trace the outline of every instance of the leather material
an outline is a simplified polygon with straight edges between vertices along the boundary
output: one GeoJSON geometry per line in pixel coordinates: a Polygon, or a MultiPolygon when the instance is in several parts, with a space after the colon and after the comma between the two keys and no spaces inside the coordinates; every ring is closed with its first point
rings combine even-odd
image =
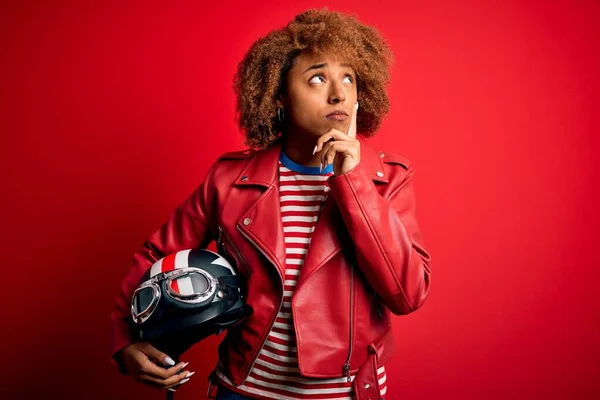
{"type": "Polygon", "coordinates": [[[368,346],[368,354],[356,374],[353,385],[356,400],[372,400],[379,399],[380,388],[378,382],[378,376],[377,371],[378,367],[386,362],[393,354],[395,348],[395,344],[391,330],[380,340],[368,346]]]}
{"type": "MultiPolygon", "coordinates": [[[[390,313],[402,315],[415,311],[423,304],[429,292],[431,257],[425,248],[416,217],[412,166],[408,160],[394,153],[377,153],[362,136],[358,135],[361,146],[361,162],[348,173],[328,178],[330,191],[317,222],[292,301],[292,310],[297,338],[299,366],[302,375],[312,377],[341,377],[351,344],[350,373],[357,373],[363,365],[371,363],[383,365],[393,354],[390,313]],[[350,310],[350,274],[353,267],[353,309],[350,310]]],[[[228,329],[226,336],[219,346],[219,357],[229,378],[238,385],[245,380],[267,336],[282,301],[285,266],[285,246],[279,201],[278,168],[281,145],[279,140],[264,151],[249,150],[224,154],[213,164],[202,183],[169,217],[134,256],[134,264],[125,277],[112,317],[112,349],[114,353],[131,342],[126,320],[129,316],[129,300],[142,274],[159,258],[182,249],[205,247],[213,240],[219,240],[218,247],[247,280],[247,303],[254,311],[244,322],[228,329]]]]}
{"type": "Polygon", "coordinates": [[[379,390],[377,376],[377,359],[376,354],[371,352],[361,366],[356,375],[353,385],[356,400],[370,400],[378,398],[379,390]]]}

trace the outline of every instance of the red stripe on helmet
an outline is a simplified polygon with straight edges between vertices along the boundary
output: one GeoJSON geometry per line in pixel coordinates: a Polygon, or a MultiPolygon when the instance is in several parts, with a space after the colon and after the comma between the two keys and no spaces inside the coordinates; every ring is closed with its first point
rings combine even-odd
{"type": "Polygon", "coordinates": [[[165,257],[164,258],[162,262],[161,268],[161,272],[166,272],[171,271],[175,269],[175,261],[176,253],[172,254],[170,254],[165,257]]]}

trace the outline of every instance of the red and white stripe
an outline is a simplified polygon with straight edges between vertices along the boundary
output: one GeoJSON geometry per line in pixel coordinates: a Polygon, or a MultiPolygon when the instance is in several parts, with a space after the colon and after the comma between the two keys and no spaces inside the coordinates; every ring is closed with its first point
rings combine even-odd
{"type": "Polygon", "coordinates": [[[158,274],[170,271],[175,269],[188,267],[188,261],[190,249],[186,250],[183,250],[166,256],[157,261],[152,265],[150,273],[151,278],[158,274]]]}
{"type": "MultiPolygon", "coordinates": [[[[150,276],[151,278],[159,274],[181,268],[185,268],[189,266],[188,261],[190,249],[184,250],[165,256],[153,264],[150,271],[150,276]]],[[[172,281],[172,289],[177,293],[184,294],[182,295],[194,294],[194,291],[190,277],[183,277],[172,281]]]]}
{"type": "MultiPolygon", "coordinates": [[[[286,248],[286,268],[283,303],[264,345],[244,384],[235,387],[229,379],[217,369],[217,375],[221,381],[254,398],[283,400],[318,399],[353,400],[354,396],[352,386],[353,374],[349,383],[346,377],[327,379],[306,378],[299,374],[296,341],[291,308],[291,298],[295,288],[322,205],[329,191],[326,181],[331,174],[307,175],[288,169],[280,162],[279,170],[280,202],[286,248]]],[[[379,390],[382,396],[387,392],[385,370],[383,366],[378,369],[379,390]]]]}
{"type": "MultiPolygon", "coordinates": [[[[177,269],[185,268],[189,267],[189,256],[191,249],[186,249],[166,256],[158,260],[151,266],[150,273],[150,278],[162,273],[168,272],[177,269]]],[[[172,281],[171,286],[175,292],[185,295],[191,295],[195,293],[190,276],[183,276],[172,281]]],[[[215,253],[208,250],[202,250],[212,252],[216,257],[212,264],[222,266],[229,269],[235,274],[235,272],[231,265],[222,257],[215,253]]]]}

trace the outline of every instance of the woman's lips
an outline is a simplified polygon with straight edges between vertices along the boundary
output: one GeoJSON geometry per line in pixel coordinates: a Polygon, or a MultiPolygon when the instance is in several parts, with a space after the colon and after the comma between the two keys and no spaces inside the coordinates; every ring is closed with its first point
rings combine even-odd
{"type": "Polygon", "coordinates": [[[347,120],[348,116],[349,115],[343,114],[333,113],[326,116],[327,119],[335,121],[343,121],[347,120]]]}

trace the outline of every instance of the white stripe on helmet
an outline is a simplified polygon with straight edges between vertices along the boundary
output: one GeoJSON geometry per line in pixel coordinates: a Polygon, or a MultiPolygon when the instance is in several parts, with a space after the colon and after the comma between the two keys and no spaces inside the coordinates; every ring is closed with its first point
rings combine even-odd
{"type": "Polygon", "coordinates": [[[189,254],[191,250],[192,249],[186,249],[188,250],[183,250],[176,253],[175,258],[174,265],[175,263],[175,269],[186,268],[189,266],[189,254]]]}
{"type": "Polygon", "coordinates": [[[152,265],[150,273],[150,278],[151,278],[162,272],[162,263],[163,259],[161,258],[152,265]]]}

